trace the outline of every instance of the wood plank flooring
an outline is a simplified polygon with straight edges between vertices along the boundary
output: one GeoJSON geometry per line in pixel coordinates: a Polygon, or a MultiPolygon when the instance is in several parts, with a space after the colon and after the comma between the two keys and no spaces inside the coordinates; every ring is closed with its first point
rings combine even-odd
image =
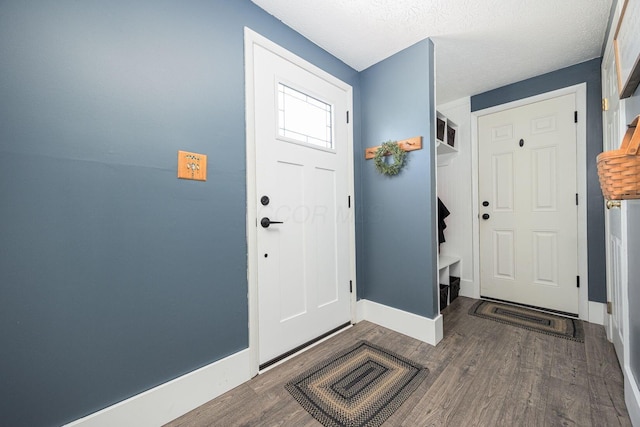
{"type": "Polygon", "coordinates": [[[351,345],[358,340],[367,340],[427,366],[431,372],[420,386],[386,422],[385,426],[631,426],[623,396],[623,378],[612,345],[607,341],[603,327],[585,323],[585,344],[533,332],[466,314],[475,300],[460,297],[444,310],[444,339],[435,347],[368,322],[362,322],[330,339],[169,423],[168,427],[221,426],[320,426],[284,389],[284,384],[291,378],[338,351],[351,345]]]}

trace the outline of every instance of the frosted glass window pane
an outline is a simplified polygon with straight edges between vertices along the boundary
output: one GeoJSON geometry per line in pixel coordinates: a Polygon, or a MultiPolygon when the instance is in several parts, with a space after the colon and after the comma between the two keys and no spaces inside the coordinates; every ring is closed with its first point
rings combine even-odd
{"type": "Polygon", "coordinates": [[[332,106],[324,102],[282,84],[278,84],[278,104],[279,114],[278,121],[279,135],[285,137],[326,148],[333,148],[332,115],[332,106]]]}

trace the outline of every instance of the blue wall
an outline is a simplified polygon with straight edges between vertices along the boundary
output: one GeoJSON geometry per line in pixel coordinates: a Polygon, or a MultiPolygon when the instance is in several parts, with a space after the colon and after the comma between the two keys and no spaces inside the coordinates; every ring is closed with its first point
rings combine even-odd
{"type": "Polygon", "coordinates": [[[361,72],[362,144],[366,147],[376,146],[387,140],[397,140],[422,135],[423,149],[408,153],[406,165],[399,175],[392,177],[381,175],[376,171],[372,160],[364,161],[362,151],[355,152],[361,163],[361,188],[362,228],[359,236],[358,259],[361,269],[359,284],[362,291],[360,296],[372,301],[427,317],[434,318],[437,313],[436,283],[435,188],[433,120],[434,114],[434,76],[433,45],[430,40],[425,40],[361,72]]]}
{"type": "MultiPolygon", "coordinates": [[[[0,2],[0,243],[0,424],[15,426],[58,425],[69,422],[236,352],[248,346],[247,280],[243,26],[248,26],[354,86],[355,120],[359,119],[358,73],[254,6],[249,0],[167,1],[76,1],[34,2],[17,0],[0,2]],[[205,183],[175,179],[178,149],[209,154],[209,178],[205,183]]],[[[359,127],[355,128],[356,151],[361,153],[359,127]]]]}
{"type": "Polygon", "coordinates": [[[596,165],[596,157],[602,150],[601,78],[600,67],[601,59],[597,58],[592,60],[516,83],[471,97],[471,110],[476,111],[585,82],[587,86],[587,166],[587,221],[589,296],[589,301],[606,302],[606,283],[603,199],[599,184],[596,165]]]}

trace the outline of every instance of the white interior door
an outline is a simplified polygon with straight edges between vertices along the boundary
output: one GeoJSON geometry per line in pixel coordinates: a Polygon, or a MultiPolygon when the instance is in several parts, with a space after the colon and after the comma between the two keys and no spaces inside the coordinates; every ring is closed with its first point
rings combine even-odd
{"type": "Polygon", "coordinates": [[[348,203],[350,146],[347,113],[351,92],[324,75],[318,75],[299,63],[295,63],[260,46],[255,46],[253,53],[254,71],[255,115],[257,266],[259,334],[258,363],[263,364],[325,333],[350,321],[350,289],[349,208],[348,203]]]}
{"type": "Polygon", "coordinates": [[[574,118],[576,107],[575,94],[570,94],[483,116],[478,117],[479,158],[480,268],[481,296],[554,310],[577,315],[579,311],[577,227],[576,124],[574,118]]]}
{"type": "MultiPolygon", "coordinates": [[[[626,269],[624,265],[626,258],[626,240],[624,239],[623,224],[625,204],[621,208],[606,210],[605,217],[605,240],[607,244],[607,299],[611,304],[611,315],[609,319],[608,334],[614,345],[621,366],[624,366],[624,344],[623,335],[624,331],[625,307],[622,296],[624,287],[626,283],[626,269]]],[[[609,150],[618,149],[622,139],[617,76],[615,69],[615,58],[610,48],[609,53],[603,62],[602,69],[602,87],[606,108],[603,112],[603,150],[609,150]]]]}

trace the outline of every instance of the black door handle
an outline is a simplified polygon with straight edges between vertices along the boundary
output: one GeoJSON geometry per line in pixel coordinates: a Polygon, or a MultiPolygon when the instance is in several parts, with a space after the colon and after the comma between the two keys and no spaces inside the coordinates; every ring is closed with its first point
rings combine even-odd
{"type": "Polygon", "coordinates": [[[283,222],[277,221],[272,221],[267,217],[263,217],[260,222],[260,223],[263,228],[267,228],[272,224],[283,224],[283,222]]]}
{"type": "Polygon", "coordinates": [[[487,213],[486,213],[482,215],[482,217],[484,220],[488,220],[490,217],[491,216],[487,213]]]}

